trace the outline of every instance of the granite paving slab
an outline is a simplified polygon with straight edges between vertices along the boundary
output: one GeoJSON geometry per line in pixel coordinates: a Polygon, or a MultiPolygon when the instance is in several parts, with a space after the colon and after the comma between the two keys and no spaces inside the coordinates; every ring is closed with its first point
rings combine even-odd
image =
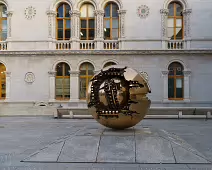
{"type": "Polygon", "coordinates": [[[96,162],[96,158],[99,144],[100,136],[76,136],[67,141],[66,139],[62,152],[61,150],[61,154],[59,157],[58,162],[96,162]]]}
{"type": "Polygon", "coordinates": [[[102,135],[105,136],[134,136],[135,132],[134,128],[131,128],[123,130],[117,130],[106,128],[105,129],[102,135]]]}
{"type": "Polygon", "coordinates": [[[102,136],[101,138],[99,151],[98,153],[97,162],[135,162],[135,145],[134,136],[102,136]]]}

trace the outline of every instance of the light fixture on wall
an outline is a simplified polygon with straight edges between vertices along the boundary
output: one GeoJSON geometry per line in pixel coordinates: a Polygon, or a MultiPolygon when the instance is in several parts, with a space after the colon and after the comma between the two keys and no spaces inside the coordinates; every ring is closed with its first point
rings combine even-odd
{"type": "Polygon", "coordinates": [[[84,33],[80,32],[80,35],[83,36],[83,34],[84,33]]]}
{"type": "Polygon", "coordinates": [[[105,27],[104,29],[105,33],[107,31],[105,27]]]}

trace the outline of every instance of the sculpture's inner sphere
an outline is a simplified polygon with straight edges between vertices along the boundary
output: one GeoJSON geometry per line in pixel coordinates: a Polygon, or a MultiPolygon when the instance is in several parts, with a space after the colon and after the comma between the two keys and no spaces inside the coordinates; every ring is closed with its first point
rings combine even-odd
{"type": "Polygon", "coordinates": [[[134,70],[130,68],[125,67],[125,68],[118,66],[112,66],[106,68],[92,78],[90,83],[88,92],[87,96],[88,104],[89,111],[98,122],[108,127],[120,129],[131,127],[138,123],[145,115],[150,105],[150,100],[145,96],[150,90],[146,79],[145,79],[138,73],[134,70]]]}

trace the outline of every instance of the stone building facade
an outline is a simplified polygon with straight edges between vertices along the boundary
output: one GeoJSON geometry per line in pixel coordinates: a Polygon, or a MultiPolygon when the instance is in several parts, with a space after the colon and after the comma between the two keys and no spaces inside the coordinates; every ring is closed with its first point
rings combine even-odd
{"type": "Polygon", "coordinates": [[[25,115],[52,114],[52,108],[60,106],[86,109],[86,91],[89,80],[93,75],[107,65],[117,64],[134,68],[148,78],[152,93],[148,95],[152,102],[152,107],[207,107],[212,106],[212,85],[212,23],[211,19],[212,13],[212,2],[208,1],[178,0],[85,0],[38,0],[34,1],[20,0],[0,0],[0,115],[25,115]]]}

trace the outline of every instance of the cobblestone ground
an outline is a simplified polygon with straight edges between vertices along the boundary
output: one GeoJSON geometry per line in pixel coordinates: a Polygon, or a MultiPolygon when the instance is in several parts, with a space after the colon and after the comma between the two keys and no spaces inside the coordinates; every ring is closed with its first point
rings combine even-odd
{"type": "MultiPolygon", "coordinates": [[[[24,158],[55,141],[67,138],[75,132],[87,127],[102,127],[96,121],[87,119],[88,120],[53,119],[50,117],[0,117],[0,170],[151,170],[170,170],[174,169],[178,170],[182,169],[205,170],[212,170],[212,164],[140,164],[118,163],[113,164],[109,163],[35,163],[31,163],[21,162],[24,158]]],[[[212,120],[197,119],[199,120],[189,119],[178,120],[170,119],[146,119],[136,126],[140,126],[165,130],[182,138],[194,148],[200,152],[212,162],[212,120]]]]}

